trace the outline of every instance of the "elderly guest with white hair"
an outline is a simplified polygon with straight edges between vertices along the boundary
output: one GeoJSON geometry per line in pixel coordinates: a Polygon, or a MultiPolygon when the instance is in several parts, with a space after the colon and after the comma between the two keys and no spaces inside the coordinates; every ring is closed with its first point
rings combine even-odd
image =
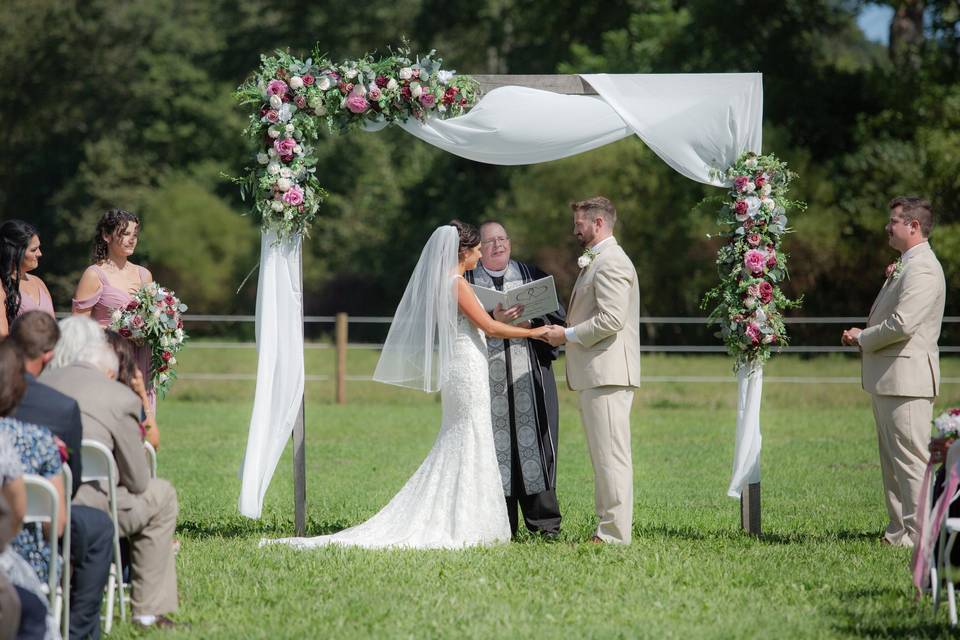
{"type": "MultiPolygon", "coordinates": [[[[166,616],[177,609],[177,589],[173,542],[178,506],[176,492],[167,480],[150,478],[150,470],[144,453],[140,419],[141,401],[130,388],[115,380],[118,364],[117,356],[107,342],[102,329],[95,321],[83,316],[74,316],[61,321],[61,339],[54,351],[53,366],[41,376],[40,381],[77,400],[81,411],[84,438],[97,440],[112,450],[119,471],[118,514],[120,533],[131,541],[133,621],[144,626],[170,627],[176,624],[166,616]]],[[[99,483],[86,483],[78,490],[75,500],[77,504],[96,507],[109,512],[108,493],[99,483]]]]}

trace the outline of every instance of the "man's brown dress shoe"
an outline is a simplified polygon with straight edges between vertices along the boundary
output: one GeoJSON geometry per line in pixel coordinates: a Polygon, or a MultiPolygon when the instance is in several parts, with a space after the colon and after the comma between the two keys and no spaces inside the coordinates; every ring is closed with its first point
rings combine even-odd
{"type": "Polygon", "coordinates": [[[605,541],[597,535],[593,535],[589,541],[592,544],[605,544],[605,541]]]}

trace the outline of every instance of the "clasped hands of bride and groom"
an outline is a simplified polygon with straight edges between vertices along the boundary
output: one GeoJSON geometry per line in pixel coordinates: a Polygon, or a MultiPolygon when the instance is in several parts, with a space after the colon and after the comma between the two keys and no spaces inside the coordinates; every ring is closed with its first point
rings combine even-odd
{"type": "Polygon", "coordinates": [[[594,469],[596,510],[599,522],[591,541],[629,544],[632,530],[633,482],[629,416],[634,390],[639,384],[639,292],[635,267],[612,235],[617,213],[609,199],[597,197],[572,204],[575,237],[586,250],[578,262],[581,269],[567,308],[567,327],[553,325],[531,328],[496,321],[484,309],[463,275],[477,266],[481,253],[479,230],[456,220],[435,230],[423,250],[395,314],[374,375],[374,380],[441,394],[443,420],[432,450],[411,478],[381,511],[361,524],[328,536],[265,540],[260,544],[285,543],[301,549],[334,544],[365,547],[453,548],[510,541],[511,533],[493,436],[486,337],[541,339],[555,346],[566,344],[567,386],[578,392],[580,412],[594,469]]]}

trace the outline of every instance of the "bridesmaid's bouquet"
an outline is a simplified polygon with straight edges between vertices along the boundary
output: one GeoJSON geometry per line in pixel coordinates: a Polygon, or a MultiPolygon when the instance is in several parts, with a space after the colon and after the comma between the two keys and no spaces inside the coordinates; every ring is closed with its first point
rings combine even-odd
{"type": "Polygon", "coordinates": [[[151,374],[154,388],[160,397],[165,395],[176,376],[174,367],[177,363],[175,355],[181,348],[187,336],[183,329],[181,314],[187,310],[187,306],[181,303],[174,292],[153,282],[146,284],[134,293],[130,302],[126,307],[115,310],[112,316],[110,328],[139,346],[149,346],[151,353],[151,374]]]}

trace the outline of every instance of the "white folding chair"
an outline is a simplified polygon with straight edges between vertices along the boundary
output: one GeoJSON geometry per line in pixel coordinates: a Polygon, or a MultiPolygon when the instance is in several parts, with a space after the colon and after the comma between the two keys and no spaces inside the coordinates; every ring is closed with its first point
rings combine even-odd
{"type": "Polygon", "coordinates": [[[48,541],[47,542],[50,552],[47,589],[50,610],[56,611],[58,575],[58,540],[57,529],[59,525],[59,497],[53,484],[42,476],[31,474],[25,474],[23,478],[26,489],[27,498],[26,513],[23,519],[24,524],[36,523],[49,525],[48,541]]]}
{"type": "Polygon", "coordinates": [[[66,519],[62,541],[61,557],[63,558],[63,566],[61,583],[60,606],[58,610],[61,622],[61,633],[63,638],[69,638],[70,595],[72,570],[71,565],[71,525],[73,476],[72,471],[68,464],[64,461],[62,468],[64,487],[66,519]]]}
{"type": "Polygon", "coordinates": [[[116,491],[118,472],[111,450],[101,442],[90,439],[83,439],[81,445],[82,472],[82,482],[99,481],[107,491],[111,518],[114,526],[114,558],[108,579],[105,623],[104,632],[109,634],[112,628],[115,593],[119,603],[120,619],[126,620],[126,606],[123,587],[119,528],[116,491]]]}
{"type": "Polygon", "coordinates": [[[144,446],[151,471],[151,478],[157,478],[157,452],[150,442],[144,440],[144,446]]]}

